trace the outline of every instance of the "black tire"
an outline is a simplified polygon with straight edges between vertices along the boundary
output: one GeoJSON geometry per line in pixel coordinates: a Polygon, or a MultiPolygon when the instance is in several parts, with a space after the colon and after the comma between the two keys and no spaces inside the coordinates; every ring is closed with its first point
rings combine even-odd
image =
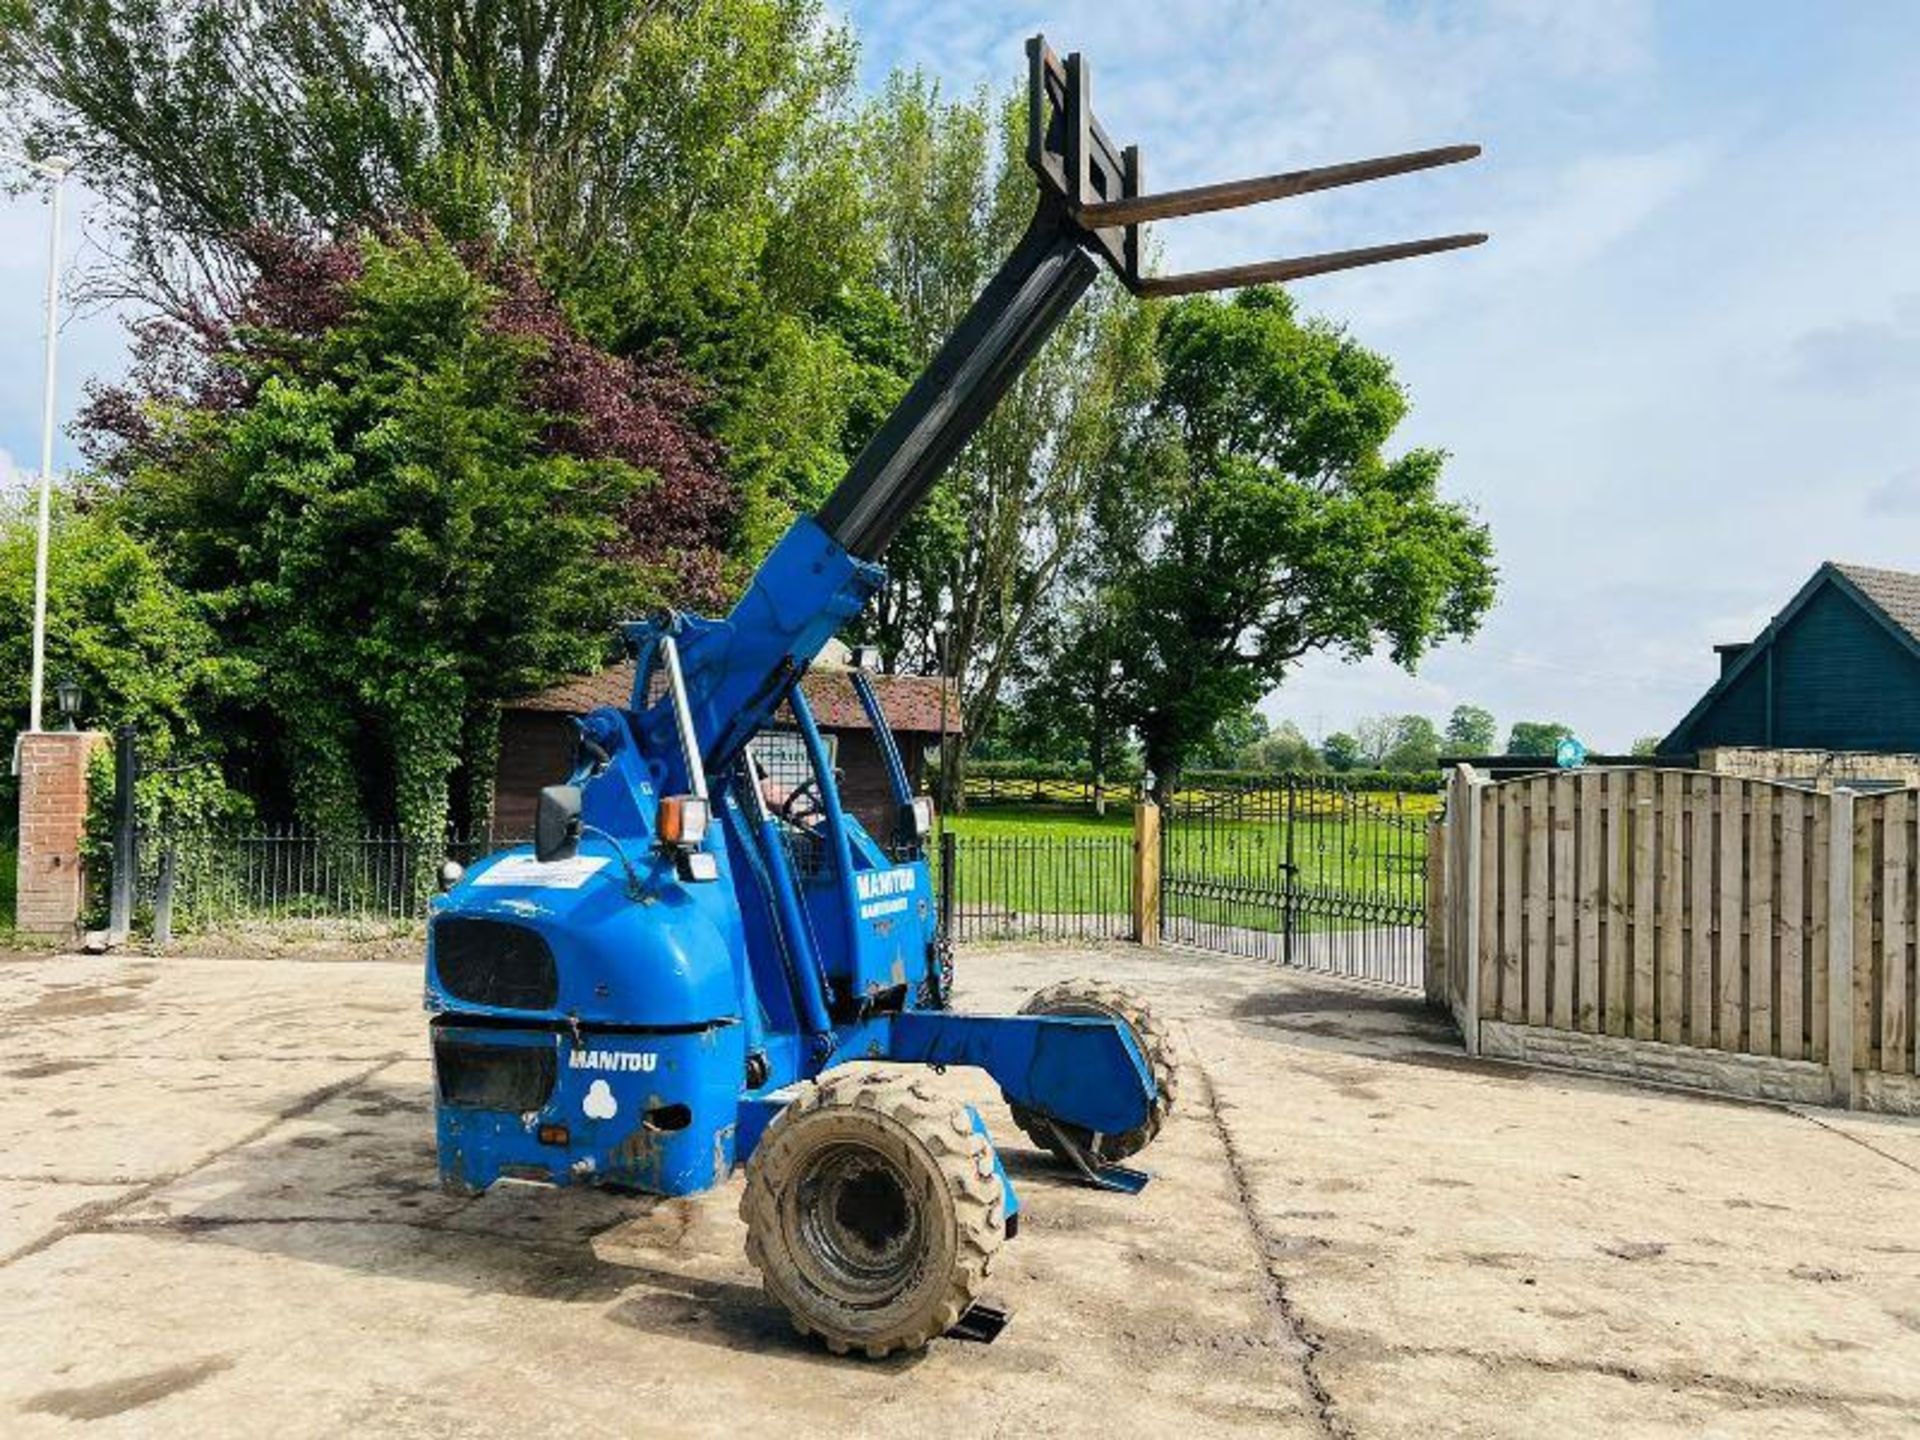
{"type": "MultiPolygon", "coordinates": [[[[1121,987],[1090,978],[1077,978],[1048,986],[1035,993],[1021,1008],[1020,1014],[1106,1017],[1120,1021],[1129,1029],[1155,1082],[1156,1096],[1144,1122],[1128,1132],[1098,1136],[1078,1127],[1060,1126],[1080,1147],[1104,1163],[1118,1163],[1140,1152],[1157,1136],[1176,1105],[1180,1084],[1180,1059],[1169,1032],[1152,1015],[1144,999],[1121,987]]],[[[1062,1151],[1050,1121],[1009,1101],[1015,1122],[1033,1142],[1056,1153],[1062,1151]]]]}
{"type": "Polygon", "coordinates": [[[774,1120],[749,1160],[741,1213],[748,1226],[747,1253],[770,1296],[785,1308],[799,1332],[817,1336],[835,1353],[860,1351],[875,1359],[899,1350],[918,1350],[953,1326],[974,1303],[1005,1237],[1004,1203],[991,1145],[964,1106],[938,1097],[921,1082],[873,1072],[848,1072],[802,1086],[800,1095],[774,1120]]]}

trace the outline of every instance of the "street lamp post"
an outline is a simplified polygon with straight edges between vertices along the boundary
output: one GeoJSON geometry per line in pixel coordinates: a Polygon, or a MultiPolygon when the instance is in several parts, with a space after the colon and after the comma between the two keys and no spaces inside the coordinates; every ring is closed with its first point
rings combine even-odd
{"type": "Polygon", "coordinates": [[[59,269],[64,182],[75,162],[62,156],[40,161],[2,150],[0,155],[24,165],[50,181],[51,218],[46,289],[46,328],[44,370],[43,420],[39,484],[32,642],[32,672],[28,731],[39,732],[42,728],[42,715],[51,495],[56,398],[59,269]]]}

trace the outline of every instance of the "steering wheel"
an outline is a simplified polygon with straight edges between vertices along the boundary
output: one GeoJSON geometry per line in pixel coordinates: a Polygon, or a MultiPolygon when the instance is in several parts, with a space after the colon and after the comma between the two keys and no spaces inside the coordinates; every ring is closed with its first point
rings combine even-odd
{"type": "Polygon", "coordinates": [[[809,777],[793,787],[781,804],[778,811],[779,818],[791,825],[798,827],[802,821],[818,814],[823,809],[818,795],[816,779],[809,777]]]}

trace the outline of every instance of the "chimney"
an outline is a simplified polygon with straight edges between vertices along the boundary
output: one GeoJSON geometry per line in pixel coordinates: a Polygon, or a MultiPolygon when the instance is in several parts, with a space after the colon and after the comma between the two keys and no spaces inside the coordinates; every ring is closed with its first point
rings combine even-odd
{"type": "Polygon", "coordinates": [[[1720,675],[1724,677],[1751,647],[1751,642],[1743,642],[1720,643],[1712,647],[1720,657],[1720,675]]]}

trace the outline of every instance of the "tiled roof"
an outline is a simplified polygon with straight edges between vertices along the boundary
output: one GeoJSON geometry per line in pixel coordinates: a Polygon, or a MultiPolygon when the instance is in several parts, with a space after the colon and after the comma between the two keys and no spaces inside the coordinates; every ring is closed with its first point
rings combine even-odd
{"type": "MultiPolygon", "coordinates": [[[[869,678],[891,729],[901,733],[940,734],[941,699],[946,693],[949,734],[959,733],[958,709],[948,684],[937,677],[873,674],[869,678]]],[[[581,714],[600,707],[627,705],[633,690],[634,669],[631,659],[594,674],[570,679],[541,692],[506,703],[506,709],[581,714]]],[[[867,729],[866,717],[845,670],[817,666],[801,682],[819,725],[826,730],[867,729]]],[[[790,720],[783,706],[780,719],[790,720]]]]}
{"type": "Polygon", "coordinates": [[[1834,568],[1861,591],[1896,624],[1920,642],[1920,574],[1832,562],[1834,568]]]}

